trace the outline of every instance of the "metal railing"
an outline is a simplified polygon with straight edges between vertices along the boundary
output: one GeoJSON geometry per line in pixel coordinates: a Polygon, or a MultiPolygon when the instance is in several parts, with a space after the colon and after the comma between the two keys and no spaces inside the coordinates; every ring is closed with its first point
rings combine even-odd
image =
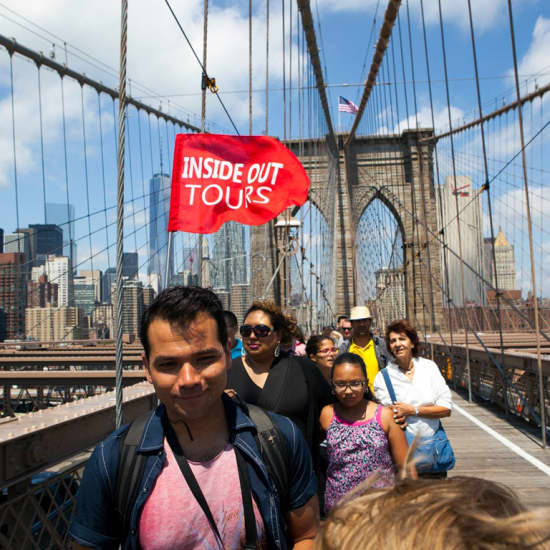
{"type": "Polygon", "coordinates": [[[63,466],[57,471],[48,470],[8,488],[3,488],[0,507],[0,548],[4,550],[53,550],[70,548],[68,532],[74,512],[76,495],[81,479],[83,469],[90,453],[86,453],[68,465],[63,466]]]}
{"type": "MultiPolygon", "coordinates": [[[[541,415],[545,414],[547,420],[550,415],[550,359],[542,359],[544,405],[539,398],[537,356],[531,353],[508,351],[503,354],[498,349],[486,348],[480,345],[469,347],[470,372],[472,393],[482,400],[495,404],[508,414],[517,416],[537,427],[541,427],[541,415]]],[[[439,344],[433,344],[433,357],[448,381],[455,388],[468,388],[468,371],[466,367],[466,348],[460,345],[450,346],[439,344]]]]}

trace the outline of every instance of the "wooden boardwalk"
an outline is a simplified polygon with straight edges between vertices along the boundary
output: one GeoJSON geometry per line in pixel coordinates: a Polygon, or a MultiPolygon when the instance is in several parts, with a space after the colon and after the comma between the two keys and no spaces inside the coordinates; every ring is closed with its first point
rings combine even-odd
{"type": "Polygon", "coordinates": [[[453,391],[453,402],[457,407],[450,418],[444,420],[444,426],[453,446],[457,463],[448,476],[463,475],[475,476],[490,480],[504,483],[513,489],[528,506],[550,505],[550,447],[545,450],[528,434],[521,431],[510,422],[499,412],[475,403],[471,403],[453,391]],[[542,463],[548,467],[546,473],[477,425],[473,421],[462,414],[459,409],[468,413],[542,463]]]}

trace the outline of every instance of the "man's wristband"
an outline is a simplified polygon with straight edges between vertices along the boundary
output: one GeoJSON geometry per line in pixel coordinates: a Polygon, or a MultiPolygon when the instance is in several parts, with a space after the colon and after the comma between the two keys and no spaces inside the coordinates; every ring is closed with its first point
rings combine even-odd
{"type": "Polygon", "coordinates": [[[417,406],[414,407],[415,411],[415,416],[419,416],[419,407],[417,406]]]}

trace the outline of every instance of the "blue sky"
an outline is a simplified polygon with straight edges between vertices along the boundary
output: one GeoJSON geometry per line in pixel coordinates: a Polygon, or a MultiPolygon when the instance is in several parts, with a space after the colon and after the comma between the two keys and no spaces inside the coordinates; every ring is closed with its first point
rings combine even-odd
{"type": "MultiPolygon", "coordinates": [[[[113,107],[110,99],[102,95],[100,106],[103,136],[103,160],[101,155],[97,94],[85,88],[83,99],[78,85],[67,79],[64,85],[68,167],[65,174],[60,84],[56,74],[41,70],[47,202],[65,202],[68,177],[70,200],[84,219],[77,223],[77,236],[89,233],[87,214],[115,204],[113,107]],[[82,130],[82,99],[87,140],[87,167],[84,162],[82,130]],[[85,187],[87,169],[88,194],[85,187]]],[[[0,0],[0,33],[64,62],[66,58],[63,42],[67,41],[67,61],[70,67],[114,87],[118,86],[119,3],[106,0],[95,2],[0,0]]],[[[163,1],[130,1],[128,67],[132,95],[196,125],[200,121],[200,70],[163,1]]],[[[360,87],[338,85],[361,83],[368,71],[386,3],[375,0],[311,0],[315,23],[321,27],[320,43],[333,120],[338,125],[337,102],[339,94],[359,103],[360,87]]],[[[210,1],[208,72],[216,77],[224,101],[241,133],[248,133],[248,2],[210,1]]],[[[16,146],[20,226],[42,221],[43,199],[36,67],[18,56],[13,58],[16,121],[16,146]]],[[[474,0],[473,5],[484,112],[513,98],[512,64],[506,0],[474,0]]],[[[448,59],[452,116],[457,124],[477,116],[466,0],[442,0],[448,59]]],[[[525,91],[550,81],[550,3],[545,0],[513,1],[519,68],[525,91]]],[[[130,114],[130,156],[127,160],[127,197],[142,195],[144,179],[170,164],[174,129],[152,123],[150,144],[147,118],[137,119],[135,112],[130,114]]],[[[9,56],[0,48],[0,115],[4,123],[0,132],[0,195],[4,230],[13,231],[16,223],[11,123],[9,56]]],[[[271,0],[269,74],[270,134],[283,137],[281,93],[283,72],[281,2],[271,0]]],[[[255,0],[253,17],[254,118],[253,133],[263,133],[265,112],[265,1],[255,0]]],[[[424,0],[437,127],[444,128],[448,121],[443,83],[437,0],[424,0]]],[[[421,38],[419,0],[409,1],[420,126],[430,126],[424,48],[421,38]]],[[[494,198],[501,203],[500,224],[518,223],[516,248],[523,265],[526,259],[525,233],[512,207],[521,209],[521,198],[513,181],[494,198]]],[[[202,0],[174,1],[175,11],[200,57],[202,53],[202,0]]],[[[109,260],[103,251],[107,239],[114,243],[114,230],[106,237],[98,230],[106,223],[103,211],[91,218],[92,238],[84,237],[78,245],[81,261],[90,256],[90,241],[96,265],[105,266],[109,260]]],[[[536,205],[540,228],[537,248],[542,266],[550,246],[543,219],[549,209],[542,176],[533,184],[541,198],[536,205]]],[[[231,124],[212,95],[207,100],[208,127],[211,131],[232,133],[231,124]]],[[[128,215],[127,234],[144,223],[143,198],[128,215]]],[[[499,147],[494,167],[518,150],[515,136],[499,147]]],[[[144,255],[147,236],[143,229],[127,237],[127,249],[139,248],[144,255]]],[[[381,117],[377,123],[381,132],[405,129],[404,97],[400,96],[401,116],[394,128],[388,128],[381,117]]],[[[299,137],[298,94],[293,94],[293,104],[291,137],[299,137]]],[[[465,153],[462,169],[479,175],[479,162],[473,160],[477,153],[465,153]]],[[[296,36],[293,43],[293,86],[297,85],[299,50],[296,36]]],[[[534,133],[545,117],[542,103],[527,131],[534,133]]],[[[464,139],[460,146],[469,152],[476,136],[464,139]]],[[[404,2],[400,14],[404,38],[407,12],[404,2]]],[[[349,128],[353,116],[341,114],[342,128],[349,128]]],[[[546,158],[545,139],[537,147],[538,155],[546,158]]],[[[414,119],[414,107],[409,93],[409,125],[414,119]]],[[[502,124],[488,129],[494,133],[506,131],[502,124]]],[[[296,31],[296,6],[292,6],[293,27],[296,31]]],[[[537,173],[549,167],[542,160],[537,173]]],[[[408,63],[405,80],[410,81],[410,67],[408,63]]],[[[108,211],[108,220],[112,223],[114,210],[108,211]]],[[[287,86],[291,74],[287,62],[287,86]]],[[[286,2],[287,18],[291,6],[286,2]]]]}

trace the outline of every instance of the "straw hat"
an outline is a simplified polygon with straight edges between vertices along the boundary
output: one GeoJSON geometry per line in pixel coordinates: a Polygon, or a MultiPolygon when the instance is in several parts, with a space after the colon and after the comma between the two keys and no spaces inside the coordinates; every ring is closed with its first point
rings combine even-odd
{"type": "Polygon", "coordinates": [[[354,321],[366,319],[372,319],[372,317],[369,308],[365,306],[356,306],[351,309],[351,313],[349,319],[350,321],[354,321]]]}

